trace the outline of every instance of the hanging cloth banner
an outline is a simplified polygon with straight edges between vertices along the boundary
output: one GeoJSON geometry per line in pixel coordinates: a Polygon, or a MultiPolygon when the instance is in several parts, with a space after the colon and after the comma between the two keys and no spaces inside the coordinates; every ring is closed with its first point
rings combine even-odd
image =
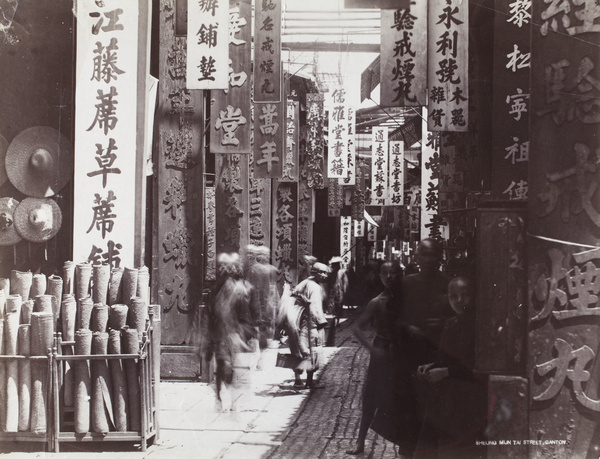
{"type": "Polygon", "coordinates": [[[255,0],[254,5],[255,17],[254,40],[255,45],[254,52],[254,77],[255,87],[254,102],[282,102],[281,91],[281,20],[282,0],[255,0]]]}
{"type": "Polygon", "coordinates": [[[427,1],[413,0],[409,8],[399,9],[381,10],[381,77],[380,96],[381,106],[422,106],[426,103],[427,63],[427,1]]]}
{"type": "Polygon", "coordinates": [[[229,85],[229,32],[228,28],[229,22],[229,6],[227,1],[204,2],[195,0],[187,0],[187,52],[186,75],[186,88],[191,89],[228,89],[229,85]]]}
{"type": "MultiPolygon", "coordinates": [[[[440,154],[440,134],[436,132],[431,132],[427,131],[427,124],[423,122],[423,136],[424,142],[422,147],[421,174],[421,226],[420,238],[424,239],[429,237],[438,239],[442,237],[442,228],[446,223],[441,216],[439,212],[439,186],[440,164],[439,158],[440,154]]],[[[423,107],[424,116],[427,112],[426,107],[423,107]]]]}
{"type": "Polygon", "coordinates": [[[467,131],[468,127],[468,29],[468,10],[469,2],[465,0],[448,0],[444,2],[437,1],[429,2],[428,25],[428,100],[429,118],[427,118],[430,131],[467,131]]]}
{"type": "Polygon", "coordinates": [[[388,165],[388,129],[385,127],[372,127],[372,134],[371,181],[371,201],[370,205],[385,205],[388,194],[388,180],[389,176],[388,165]]]}
{"type": "Polygon", "coordinates": [[[348,108],[346,101],[345,91],[341,88],[336,88],[332,93],[328,105],[328,140],[327,173],[327,178],[343,178],[347,177],[348,126],[347,112],[348,108]]]}
{"type": "Polygon", "coordinates": [[[278,281],[279,291],[282,293],[284,282],[295,285],[297,281],[297,265],[298,217],[298,185],[295,183],[283,183],[273,180],[273,195],[272,200],[273,206],[272,257],[274,264],[278,271],[278,281]]]}
{"type": "Polygon", "coordinates": [[[251,83],[250,79],[251,57],[251,6],[248,0],[230,0],[228,17],[229,33],[228,87],[224,90],[216,90],[211,92],[212,99],[210,109],[211,122],[210,151],[214,153],[232,153],[249,154],[250,150],[251,101],[251,83]]]}
{"type": "Polygon", "coordinates": [[[355,144],[356,124],[355,112],[354,108],[347,106],[348,131],[347,136],[348,140],[347,144],[346,163],[346,175],[343,179],[342,185],[354,185],[356,181],[356,148],[355,144]]]}
{"type": "Polygon", "coordinates": [[[298,182],[299,178],[299,102],[287,98],[286,111],[285,150],[281,182],[298,182]]]}
{"type": "Polygon", "coordinates": [[[514,0],[495,0],[494,9],[498,14],[494,14],[494,84],[492,118],[492,169],[491,188],[492,198],[496,200],[504,200],[527,199],[527,193],[518,193],[525,188],[527,181],[529,157],[530,77],[530,66],[531,2],[523,2],[515,4],[514,0]]]}
{"type": "Polygon", "coordinates": [[[350,263],[351,259],[352,235],[352,218],[348,216],[344,216],[340,218],[340,253],[342,257],[343,261],[343,266],[348,267],[350,263]]]}
{"type": "Polygon", "coordinates": [[[387,205],[403,205],[404,201],[404,141],[389,141],[389,187],[387,201],[387,205]]]}
{"type": "Polygon", "coordinates": [[[77,191],[74,196],[73,215],[77,216],[73,222],[73,256],[75,260],[93,260],[99,263],[109,263],[112,267],[133,266],[134,259],[135,227],[131,220],[136,211],[136,165],[138,100],[146,96],[131,88],[138,88],[138,36],[139,2],[133,1],[124,3],[116,0],[105,0],[100,7],[96,2],[78,0],[77,5],[77,39],[75,144],[74,173],[74,187],[77,191]]]}
{"type": "Polygon", "coordinates": [[[323,135],[324,107],[324,98],[323,94],[315,93],[306,93],[307,117],[307,124],[306,163],[307,180],[309,188],[318,189],[324,189],[324,158],[323,135]]]}

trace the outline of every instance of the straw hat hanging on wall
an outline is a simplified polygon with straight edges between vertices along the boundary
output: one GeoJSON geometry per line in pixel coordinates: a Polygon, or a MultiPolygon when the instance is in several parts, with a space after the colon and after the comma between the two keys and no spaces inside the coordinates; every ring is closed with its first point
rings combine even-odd
{"type": "Polygon", "coordinates": [[[6,152],[9,144],[6,138],[0,134],[0,186],[2,186],[6,181],[8,177],[6,172],[5,163],[6,152]]]}
{"type": "Polygon", "coordinates": [[[17,233],[14,221],[14,213],[19,203],[15,198],[6,197],[4,198],[0,198],[0,246],[7,246],[14,245],[21,241],[21,236],[17,233]]]}
{"type": "Polygon", "coordinates": [[[54,237],[60,229],[62,222],[62,214],[60,209],[54,200],[46,198],[45,199],[33,198],[25,198],[17,207],[14,214],[15,225],[18,233],[24,239],[31,242],[44,242],[54,237]]]}
{"type": "Polygon", "coordinates": [[[19,191],[28,196],[41,198],[52,196],[59,192],[67,183],[71,179],[73,170],[73,148],[69,140],[59,131],[53,128],[45,126],[37,126],[26,129],[18,134],[10,143],[7,149],[5,163],[8,179],[19,191]]]}

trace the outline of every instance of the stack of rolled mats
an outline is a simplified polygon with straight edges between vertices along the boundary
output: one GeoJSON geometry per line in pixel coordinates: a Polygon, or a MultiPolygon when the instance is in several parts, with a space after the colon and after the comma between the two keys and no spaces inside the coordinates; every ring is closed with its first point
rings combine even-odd
{"type": "MultiPolygon", "coordinates": [[[[53,346],[54,332],[62,332],[63,354],[89,355],[138,354],[148,315],[149,269],[112,268],[107,265],[66,261],[63,267],[62,276],[13,271],[10,279],[0,279],[0,355],[46,355],[53,346]]],[[[90,432],[105,434],[111,431],[141,431],[141,418],[139,373],[137,359],[86,359],[73,361],[65,360],[59,380],[62,405],[74,411],[74,433],[83,434],[90,432]]],[[[50,377],[46,360],[4,359],[0,361],[0,431],[13,432],[20,431],[47,432],[47,412],[50,377]]]]}

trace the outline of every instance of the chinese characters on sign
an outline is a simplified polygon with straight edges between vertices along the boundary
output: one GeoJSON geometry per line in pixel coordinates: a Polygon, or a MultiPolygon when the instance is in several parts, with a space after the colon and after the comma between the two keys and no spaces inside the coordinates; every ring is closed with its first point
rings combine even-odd
{"type": "Polygon", "coordinates": [[[348,136],[347,161],[347,175],[343,179],[343,185],[354,185],[356,180],[356,158],[355,133],[356,121],[354,108],[348,106],[347,111],[348,127],[347,138],[348,136]]]}
{"type": "Polygon", "coordinates": [[[281,291],[285,282],[294,285],[297,279],[298,203],[298,185],[295,183],[284,183],[273,180],[273,214],[272,249],[274,264],[278,271],[278,284],[281,291]]]}
{"type": "Polygon", "coordinates": [[[354,236],[355,238],[364,237],[365,227],[365,221],[363,220],[353,220],[354,224],[354,236]]]}
{"type": "MultiPolygon", "coordinates": [[[[228,85],[225,90],[218,89],[211,92],[212,101],[210,111],[212,130],[210,138],[210,152],[215,153],[231,153],[250,154],[250,129],[251,125],[250,100],[251,34],[251,5],[247,1],[239,1],[231,0],[228,10],[228,41],[229,57],[227,65],[227,79],[228,85]]],[[[224,4],[224,0],[218,0],[224,4]]]]}
{"type": "Polygon", "coordinates": [[[304,256],[312,254],[313,220],[313,204],[314,200],[313,195],[313,190],[308,187],[306,178],[306,174],[302,173],[298,185],[298,260],[303,260],[304,256]]]}
{"type": "Polygon", "coordinates": [[[340,217],[340,253],[342,257],[343,261],[343,266],[348,267],[350,263],[351,258],[352,236],[352,220],[350,216],[346,217],[340,217]]]}
{"type": "MultiPolygon", "coordinates": [[[[427,123],[423,123],[423,140],[422,153],[421,176],[422,189],[421,196],[421,239],[429,237],[438,239],[443,237],[443,227],[447,224],[439,213],[439,192],[440,160],[440,133],[436,132],[431,132],[427,130],[427,123]]],[[[424,106],[424,115],[428,112],[424,106]]]]}
{"type": "Polygon", "coordinates": [[[250,176],[249,193],[249,235],[250,243],[257,246],[268,245],[270,241],[271,227],[271,179],[266,179],[254,178],[254,155],[257,153],[253,150],[250,155],[251,162],[250,167],[251,172],[250,176]]]}
{"type": "Polygon", "coordinates": [[[299,102],[288,99],[287,102],[285,144],[285,153],[283,163],[282,177],[280,181],[298,182],[299,166],[299,102]]]}
{"type": "Polygon", "coordinates": [[[530,54],[531,2],[520,0],[495,0],[495,10],[502,13],[495,15],[494,38],[494,98],[492,142],[493,142],[492,168],[495,172],[492,178],[492,194],[496,199],[521,200],[527,199],[528,186],[527,181],[529,157],[530,73],[529,58],[530,54]]]}
{"type": "Polygon", "coordinates": [[[381,74],[380,99],[383,106],[417,106],[424,105],[426,100],[427,64],[427,1],[411,0],[409,9],[381,9],[381,74]]]}
{"type": "Polygon", "coordinates": [[[348,174],[347,170],[348,162],[348,119],[347,115],[348,109],[345,92],[342,88],[336,88],[332,93],[328,105],[328,111],[329,115],[328,124],[328,139],[327,178],[345,178],[348,174]]]}
{"type": "Polygon", "coordinates": [[[113,0],[104,2],[100,5],[90,2],[78,1],[77,34],[78,38],[75,137],[75,160],[74,185],[77,190],[74,198],[73,249],[73,259],[78,260],[91,260],[96,263],[107,263],[114,267],[134,265],[135,226],[131,220],[136,208],[136,130],[138,93],[133,88],[137,88],[138,2],[121,3],[113,0]]]}
{"type": "Polygon", "coordinates": [[[278,178],[282,176],[283,163],[285,159],[285,153],[283,150],[283,143],[286,132],[286,114],[283,103],[273,103],[259,104],[255,103],[254,108],[255,112],[254,129],[254,176],[257,178],[278,178]]]}
{"type": "Polygon", "coordinates": [[[468,125],[468,8],[468,2],[461,0],[429,1],[430,10],[428,14],[428,82],[429,90],[427,123],[430,131],[467,131],[468,125]]]}
{"type": "Polygon", "coordinates": [[[343,189],[338,180],[339,179],[328,179],[328,217],[339,217],[344,203],[343,194],[343,189]]]}
{"type": "Polygon", "coordinates": [[[210,281],[216,281],[216,217],[215,206],[215,187],[207,187],[205,190],[205,227],[206,233],[205,235],[206,259],[205,280],[210,281]]]}
{"type": "Polygon", "coordinates": [[[191,89],[227,89],[229,85],[229,42],[228,37],[229,5],[228,0],[188,0],[187,7],[187,43],[186,88],[191,89]]]}
{"type": "Polygon", "coordinates": [[[389,176],[388,165],[388,132],[387,127],[372,127],[372,146],[371,169],[371,205],[385,205],[388,192],[388,180],[389,176]]]}
{"type": "Polygon", "coordinates": [[[307,129],[306,164],[307,180],[309,188],[320,189],[324,188],[324,157],[323,134],[323,110],[324,98],[322,94],[312,93],[306,94],[307,114],[307,129]]]}
{"type": "Polygon", "coordinates": [[[281,18],[282,0],[254,0],[255,17],[254,40],[255,45],[254,56],[254,81],[255,87],[254,102],[281,102],[281,18]]]}
{"type": "Polygon", "coordinates": [[[387,204],[394,206],[403,205],[404,201],[404,177],[403,173],[404,169],[404,141],[389,141],[389,184],[387,204]]]}
{"type": "MultiPolygon", "coordinates": [[[[573,254],[574,265],[568,270],[570,256],[555,248],[548,250],[551,266],[548,274],[540,274],[534,290],[534,304],[539,306],[537,313],[531,320],[542,321],[551,316],[562,324],[567,325],[571,319],[592,318],[600,316],[600,305],[597,297],[600,292],[600,248],[585,252],[573,254]]],[[[561,391],[567,378],[572,382],[571,386],[574,398],[581,405],[596,412],[600,411],[600,401],[586,394],[585,387],[589,387],[590,374],[586,369],[596,359],[596,352],[585,343],[576,349],[565,339],[557,337],[554,342],[554,347],[557,351],[556,356],[545,362],[539,363],[535,366],[535,372],[545,380],[539,386],[538,394],[533,396],[534,401],[552,400],[561,391]]],[[[577,345],[587,342],[583,335],[577,345]]]]}

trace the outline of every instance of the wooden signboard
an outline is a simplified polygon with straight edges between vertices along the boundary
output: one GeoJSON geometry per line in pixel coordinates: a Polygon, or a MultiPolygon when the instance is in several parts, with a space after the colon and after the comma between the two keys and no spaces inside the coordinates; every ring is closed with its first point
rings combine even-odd
{"type": "Polygon", "coordinates": [[[278,271],[278,285],[280,293],[283,289],[284,283],[295,285],[297,281],[298,261],[298,184],[289,182],[281,182],[274,180],[272,190],[273,191],[272,200],[273,227],[272,234],[272,257],[273,263],[278,271]]]}

